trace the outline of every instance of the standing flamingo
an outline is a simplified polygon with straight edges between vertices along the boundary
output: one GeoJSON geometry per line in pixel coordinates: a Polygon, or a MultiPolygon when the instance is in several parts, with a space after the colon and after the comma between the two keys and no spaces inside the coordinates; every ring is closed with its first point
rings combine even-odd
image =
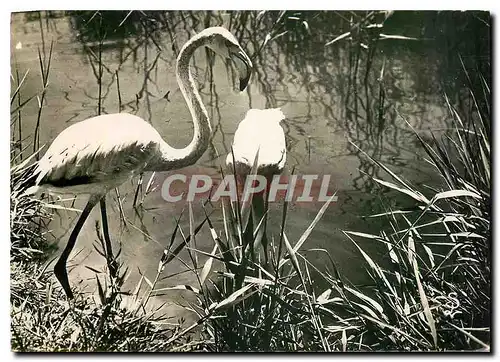
{"type": "Polygon", "coordinates": [[[34,170],[35,183],[33,192],[41,188],[51,193],[91,194],[89,199],[70,236],[66,246],[54,267],[54,272],[69,299],[74,298],[70,287],[66,267],[67,260],[76,242],[78,234],[94,206],[100,201],[101,213],[107,258],[112,255],[106,214],[105,195],[111,190],[144,171],[167,171],[177,169],[194,164],[203,154],[208,147],[211,131],[208,114],[203,104],[190,69],[189,63],[196,49],[206,46],[221,56],[234,62],[239,73],[240,90],[246,89],[251,73],[252,63],[235,38],[229,31],[221,27],[210,27],[192,37],[183,47],[178,55],[176,70],[177,81],[191,114],[194,125],[194,135],[189,145],[181,149],[170,147],[149,123],[134,115],[123,113],[97,116],[72,125],[58,135],[34,170]]]}
{"type": "MultiPolygon", "coordinates": [[[[256,173],[263,176],[267,179],[266,196],[268,198],[269,189],[273,176],[281,174],[286,162],[286,144],[284,131],[279,123],[286,118],[280,108],[272,109],[250,109],[238,126],[233,139],[232,152],[227,155],[226,164],[231,171],[234,169],[239,185],[244,185],[247,177],[250,173],[256,160],[256,173]]],[[[256,225],[261,224],[255,240],[255,247],[262,241],[265,256],[267,261],[267,242],[265,234],[268,204],[268,200],[263,198],[264,192],[252,196],[252,208],[253,220],[256,225]]]]}

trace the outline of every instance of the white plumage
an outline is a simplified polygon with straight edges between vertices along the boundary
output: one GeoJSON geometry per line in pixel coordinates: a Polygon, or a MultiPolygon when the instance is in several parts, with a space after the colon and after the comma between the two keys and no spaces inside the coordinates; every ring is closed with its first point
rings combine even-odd
{"type": "MultiPolygon", "coordinates": [[[[286,161],[286,148],[285,135],[280,122],[286,118],[280,108],[273,109],[250,109],[247,113],[245,117],[240,123],[235,133],[232,146],[236,168],[240,170],[238,173],[248,173],[253,166],[255,158],[258,151],[257,173],[268,176],[280,173],[284,168],[286,161]]],[[[226,159],[226,164],[231,168],[233,161],[233,155],[229,153],[226,159]]]]}
{"type": "Polygon", "coordinates": [[[119,185],[136,174],[142,172],[150,162],[155,163],[162,158],[162,152],[168,146],[156,130],[148,123],[139,117],[130,114],[122,113],[97,116],[75,124],[67,128],[59,134],[50,146],[43,158],[39,161],[35,170],[36,177],[36,184],[53,193],[63,193],[94,194],[98,192],[105,192],[119,185]]]}
{"type": "MultiPolygon", "coordinates": [[[[253,167],[257,158],[257,164],[256,173],[267,178],[266,193],[267,197],[273,176],[281,174],[286,162],[286,143],[284,131],[279,123],[286,118],[280,108],[273,109],[250,109],[240,123],[235,133],[232,146],[232,152],[227,155],[226,163],[230,171],[233,171],[233,156],[235,161],[234,170],[240,187],[246,184],[246,179],[253,167]]],[[[264,251],[264,261],[266,265],[268,261],[266,229],[268,202],[268,198],[264,199],[264,193],[256,193],[252,198],[252,216],[253,224],[259,228],[252,232],[255,237],[252,248],[256,249],[262,244],[264,251]]],[[[247,253],[251,248],[247,247],[247,253]]]]}

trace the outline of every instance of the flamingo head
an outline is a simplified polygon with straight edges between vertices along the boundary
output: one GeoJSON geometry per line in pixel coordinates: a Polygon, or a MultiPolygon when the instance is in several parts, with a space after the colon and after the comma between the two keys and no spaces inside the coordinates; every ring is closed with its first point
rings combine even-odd
{"type": "Polygon", "coordinates": [[[249,57],[242,48],[233,34],[223,27],[211,27],[204,30],[198,34],[198,37],[206,38],[206,46],[213,50],[217,54],[224,58],[232,61],[238,71],[239,77],[239,90],[242,91],[246,88],[249,82],[253,66],[249,57]]]}

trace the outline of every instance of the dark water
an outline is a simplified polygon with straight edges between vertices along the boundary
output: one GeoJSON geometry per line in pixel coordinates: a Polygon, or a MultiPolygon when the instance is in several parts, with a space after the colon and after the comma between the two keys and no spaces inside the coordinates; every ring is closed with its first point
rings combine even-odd
{"type": "MultiPolygon", "coordinates": [[[[385,206],[401,205],[408,201],[378,188],[368,176],[387,177],[349,143],[349,138],[370,156],[380,160],[415,185],[435,184],[439,181],[421,157],[423,153],[408,124],[430,140],[430,130],[438,134],[446,129],[450,117],[444,99],[445,91],[452,102],[460,107],[467,79],[462,69],[462,63],[476,74],[490,77],[489,19],[486,13],[416,12],[377,13],[363,12],[173,12],[101,12],[41,13],[13,13],[11,29],[12,74],[29,72],[21,95],[26,98],[42,90],[38,51],[48,56],[53,40],[52,58],[38,141],[34,141],[33,132],[37,123],[38,105],[35,98],[24,108],[22,114],[21,137],[29,152],[34,143],[47,144],[69,125],[99,114],[99,56],[102,60],[101,113],[129,112],[147,119],[172,146],[182,147],[190,141],[192,126],[187,108],[177,85],[174,72],[177,52],[190,36],[208,26],[223,25],[233,32],[252,59],[256,69],[247,92],[237,95],[232,89],[233,81],[222,60],[203,50],[197,52],[193,63],[203,100],[209,112],[214,131],[212,144],[196,165],[181,171],[187,174],[216,174],[228,151],[237,125],[249,108],[281,107],[287,117],[284,123],[288,148],[287,173],[294,167],[296,173],[331,174],[331,190],[337,190],[338,201],[332,204],[305,244],[305,248],[323,248],[329,251],[341,272],[354,284],[366,283],[362,260],[353,245],[340,230],[377,232],[379,223],[360,217],[382,211],[385,206]],[[328,45],[334,38],[348,31],[351,35],[328,45]],[[394,35],[417,39],[397,39],[394,35]]],[[[116,242],[121,242],[123,261],[131,267],[130,287],[139,280],[139,271],[153,278],[164,247],[168,245],[177,218],[185,204],[167,204],[161,197],[158,186],[167,175],[155,174],[156,191],[139,194],[140,207],[132,208],[137,179],[120,187],[121,202],[113,191],[108,197],[111,234],[116,242]],[[127,222],[125,227],[119,216],[120,202],[127,222]]],[[[103,265],[103,260],[93,249],[99,210],[95,210],[81,232],[77,248],[80,252],[72,261],[78,266],[70,275],[74,284],[82,279],[89,293],[96,290],[94,274],[82,265],[103,265]]],[[[315,217],[322,204],[292,206],[287,221],[287,235],[294,244],[315,217]]],[[[50,225],[50,233],[55,241],[66,241],[77,213],[58,211],[50,225]]],[[[194,283],[194,278],[181,263],[175,261],[167,266],[164,275],[176,275],[163,281],[162,286],[194,283]]],[[[197,240],[199,250],[210,251],[213,245],[208,228],[203,228],[197,240]]],[[[360,241],[361,247],[381,259],[386,251],[372,242],[360,241]]],[[[271,232],[278,233],[280,216],[280,205],[273,205],[270,221],[271,232]]],[[[11,126],[13,141],[19,140],[19,121],[11,126]]],[[[202,221],[201,205],[194,203],[195,220],[202,221]]],[[[221,215],[214,212],[217,231],[223,232],[221,215]]],[[[186,213],[181,222],[184,233],[190,232],[186,213]]],[[[309,253],[310,258],[321,264],[324,258],[317,253],[309,253]]],[[[82,208],[86,200],[78,198],[73,207],[82,208]]],[[[170,299],[182,303],[182,293],[176,293],[170,299]]],[[[170,303],[172,316],[182,309],[170,303]]],[[[151,175],[145,174],[143,191],[151,175]]],[[[71,207],[71,200],[61,203],[71,207]]]]}

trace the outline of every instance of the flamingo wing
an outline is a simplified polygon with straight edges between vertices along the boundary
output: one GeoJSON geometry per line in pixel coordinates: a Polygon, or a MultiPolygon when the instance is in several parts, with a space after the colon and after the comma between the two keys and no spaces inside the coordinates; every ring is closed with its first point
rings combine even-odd
{"type": "Polygon", "coordinates": [[[58,135],[38,164],[36,171],[38,175],[36,183],[40,185],[49,184],[57,187],[104,182],[114,179],[119,182],[122,176],[130,177],[133,173],[142,171],[149,160],[157,154],[161,141],[161,137],[151,125],[140,118],[129,114],[124,113],[94,117],[70,126],[58,135]]]}
{"type": "MultiPolygon", "coordinates": [[[[285,165],[286,159],[286,146],[285,135],[283,129],[280,125],[280,121],[286,118],[280,109],[267,109],[263,110],[255,109],[251,109],[247,113],[244,119],[239,125],[235,133],[232,147],[236,163],[245,164],[251,168],[258,152],[258,169],[272,168],[281,171],[285,165]]],[[[226,164],[232,164],[233,157],[230,153],[226,160],[226,164]]]]}

